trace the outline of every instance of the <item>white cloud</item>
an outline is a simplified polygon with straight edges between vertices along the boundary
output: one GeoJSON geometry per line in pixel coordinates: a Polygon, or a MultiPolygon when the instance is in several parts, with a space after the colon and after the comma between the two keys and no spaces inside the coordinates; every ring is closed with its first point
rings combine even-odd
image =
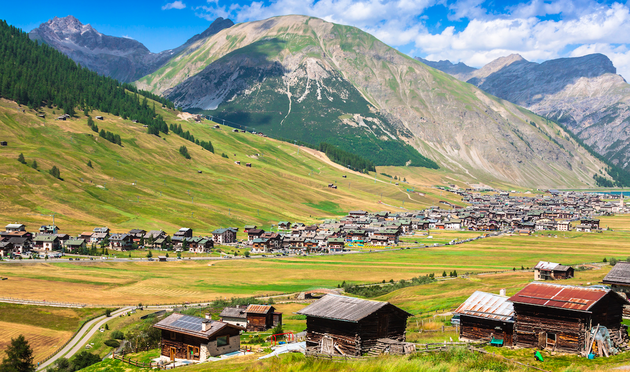
{"type": "Polygon", "coordinates": [[[169,3],[168,3],[163,6],[162,5],[162,10],[177,9],[181,10],[182,9],[186,8],[186,4],[179,0],[176,0],[176,1],[169,3]]]}
{"type": "Polygon", "coordinates": [[[134,38],[128,35],[123,35],[120,37],[128,39],[135,40],[134,38]]]}
{"type": "MultiPolygon", "coordinates": [[[[499,57],[518,52],[526,59],[538,61],[565,56],[564,50],[578,48],[573,51],[575,55],[598,51],[606,55],[611,59],[622,75],[630,77],[630,66],[629,55],[626,47],[614,48],[609,45],[630,44],[630,10],[627,5],[616,3],[610,6],[599,5],[591,8],[591,12],[574,12],[580,15],[568,20],[542,20],[533,16],[525,18],[498,18],[481,20],[473,18],[462,32],[456,32],[451,26],[438,34],[422,33],[415,38],[415,47],[427,54],[427,59],[449,59],[454,62],[461,61],[472,66],[479,67],[499,57]]],[[[526,14],[535,14],[535,11],[527,11],[526,14]]]]}

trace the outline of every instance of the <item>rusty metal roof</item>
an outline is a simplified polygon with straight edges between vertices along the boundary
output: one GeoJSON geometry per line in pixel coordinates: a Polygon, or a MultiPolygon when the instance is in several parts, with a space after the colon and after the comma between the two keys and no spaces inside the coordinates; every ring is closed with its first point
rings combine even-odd
{"type": "Polygon", "coordinates": [[[262,314],[266,314],[270,311],[272,310],[272,306],[268,305],[258,305],[250,304],[245,311],[247,312],[245,313],[262,314]]]}
{"type": "Polygon", "coordinates": [[[558,308],[570,310],[587,312],[601,299],[610,292],[609,290],[563,285],[534,282],[528,285],[523,289],[509,299],[511,301],[515,303],[558,308]]]}
{"type": "Polygon", "coordinates": [[[470,316],[506,322],[514,322],[514,312],[513,303],[509,301],[507,297],[494,294],[476,291],[463,303],[458,308],[454,313],[470,316]]]}
{"type": "Polygon", "coordinates": [[[317,301],[296,313],[298,314],[315,317],[351,322],[355,323],[386,306],[391,306],[402,313],[407,316],[412,316],[409,313],[387,302],[374,301],[332,294],[328,294],[317,301]]]}

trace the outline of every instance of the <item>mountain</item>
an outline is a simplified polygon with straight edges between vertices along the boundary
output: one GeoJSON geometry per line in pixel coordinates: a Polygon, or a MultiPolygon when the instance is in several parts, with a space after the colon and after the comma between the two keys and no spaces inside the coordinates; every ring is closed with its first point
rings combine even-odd
{"type": "MultiPolygon", "coordinates": [[[[564,124],[589,146],[619,167],[629,170],[630,158],[630,85],[620,76],[616,74],[616,69],[608,58],[601,54],[593,54],[581,57],[551,60],[539,64],[525,60],[520,55],[514,54],[509,56],[500,58],[475,71],[464,73],[452,74],[457,78],[472,84],[496,96],[527,108],[540,115],[564,124]]],[[[442,71],[450,73],[447,68],[442,71]]]]}
{"type": "Polygon", "coordinates": [[[478,69],[467,65],[461,62],[454,64],[448,60],[434,61],[430,61],[419,57],[415,57],[415,59],[431,67],[449,74],[456,77],[460,80],[467,80],[464,78],[478,69]]]}
{"type": "Polygon", "coordinates": [[[192,44],[193,54],[183,51],[158,70],[135,83],[139,88],[162,94],[188,111],[205,113],[235,126],[242,126],[274,136],[314,143],[325,141],[368,158],[378,165],[430,165],[415,154],[415,150],[448,171],[468,174],[479,181],[490,180],[514,184],[543,186],[593,183],[592,177],[602,166],[561,128],[515,105],[496,98],[469,84],[462,83],[449,75],[429,67],[397,51],[357,28],[339,25],[304,16],[283,16],[260,21],[239,24],[192,44]]]}
{"type": "Polygon", "coordinates": [[[90,25],[84,25],[77,19],[71,15],[63,18],[54,18],[34,29],[29,34],[30,38],[47,44],[62,52],[79,64],[103,75],[112,77],[122,82],[131,82],[156,70],[171,58],[196,40],[210,36],[223,29],[233,25],[232,21],[219,18],[212,23],[209,28],[202,33],[193,37],[180,47],[158,53],[152,53],[141,43],[132,39],[101,34],[90,25]]]}

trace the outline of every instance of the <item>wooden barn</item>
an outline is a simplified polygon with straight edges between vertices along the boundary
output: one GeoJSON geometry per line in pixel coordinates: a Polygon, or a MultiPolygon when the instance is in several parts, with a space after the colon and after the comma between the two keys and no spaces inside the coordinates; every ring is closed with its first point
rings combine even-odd
{"type": "Polygon", "coordinates": [[[298,312],[298,314],[307,316],[307,332],[306,341],[308,353],[317,353],[337,355],[358,356],[372,352],[376,349],[386,347],[392,350],[397,347],[400,353],[411,351],[405,342],[406,334],[407,319],[411,314],[387,302],[373,301],[331,294],[329,294],[298,312]]]}
{"type": "Polygon", "coordinates": [[[586,335],[590,333],[592,328],[600,325],[606,327],[610,333],[621,334],[622,308],[629,302],[613,291],[604,289],[572,286],[537,282],[533,282],[520,291],[509,299],[514,305],[515,316],[514,335],[515,346],[521,347],[534,348],[573,353],[583,353],[586,343],[586,335]]]}
{"type": "Polygon", "coordinates": [[[247,331],[256,331],[258,332],[267,330],[273,328],[274,324],[273,316],[275,308],[269,305],[260,305],[250,304],[245,311],[247,315],[247,331]]]}
{"type": "Polygon", "coordinates": [[[153,326],[161,331],[161,359],[165,361],[185,360],[204,361],[209,357],[221,355],[240,350],[240,333],[244,328],[234,325],[218,321],[214,321],[203,318],[174,313],[153,326]]]}
{"type": "Polygon", "coordinates": [[[544,261],[540,261],[534,268],[534,280],[551,280],[568,279],[574,277],[574,270],[571,266],[567,266],[556,263],[548,262],[544,261]]]}
{"type": "MultiPolygon", "coordinates": [[[[630,295],[630,262],[618,262],[607,275],[603,278],[603,284],[609,285],[613,291],[618,293],[627,299],[630,295]]],[[[624,308],[624,314],[626,317],[630,317],[630,305],[626,305],[624,308]]]]}
{"type": "Polygon", "coordinates": [[[460,339],[467,341],[484,341],[491,342],[496,345],[507,346],[513,346],[514,309],[512,302],[508,301],[508,297],[479,291],[475,291],[464,303],[462,303],[454,313],[460,314],[460,339]]]}

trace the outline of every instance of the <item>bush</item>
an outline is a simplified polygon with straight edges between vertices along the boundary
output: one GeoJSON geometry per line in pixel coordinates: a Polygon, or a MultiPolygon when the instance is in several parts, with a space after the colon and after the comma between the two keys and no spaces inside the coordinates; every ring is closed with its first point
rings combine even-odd
{"type": "Polygon", "coordinates": [[[78,371],[100,362],[101,358],[97,355],[88,352],[84,350],[75,355],[71,362],[74,370],[78,371]]]}
{"type": "Polygon", "coordinates": [[[105,345],[114,348],[116,348],[120,346],[120,342],[116,340],[112,339],[111,339],[104,342],[105,345]]]}
{"type": "Polygon", "coordinates": [[[122,340],[124,339],[124,335],[123,332],[119,330],[116,330],[111,333],[111,338],[113,339],[122,340]]]}
{"type": "Polygon", "coordinates": [[[188,151],[186,146],[184,145],[182,145],[179,150],[179,153],[187,159],[191,159],[191,157],[188,151]]]}

